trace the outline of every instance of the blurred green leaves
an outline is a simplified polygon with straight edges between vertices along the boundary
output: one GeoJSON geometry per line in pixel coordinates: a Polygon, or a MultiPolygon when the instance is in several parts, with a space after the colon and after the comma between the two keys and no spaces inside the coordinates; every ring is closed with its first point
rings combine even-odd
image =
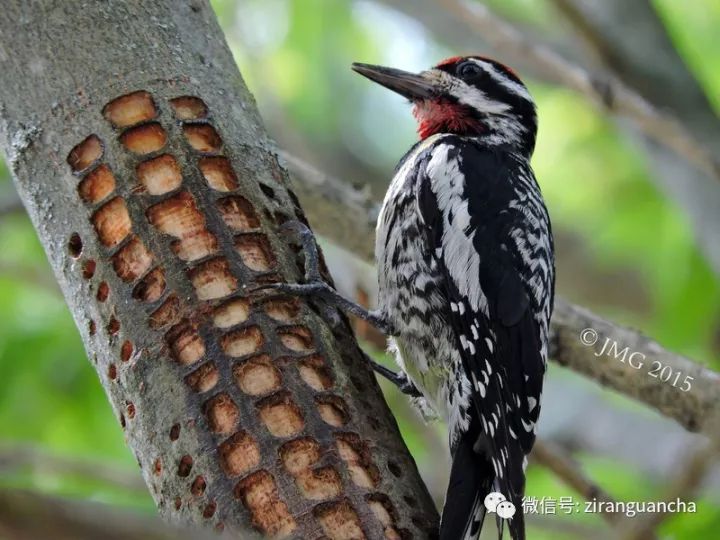
{"type": "MultiPolygon", "coordinates": [[[[409,69],[422,69],[447,55],[466,51],[448,51],[416,22],[370,1],[316,0],[213,0],[213,4],[239,66],[273,135],[292,150],[313,157],[313,161],[336,175],[364,184],[387,182],[396,161],[414,140],[414,126],[407,103],[350,72],[351,61],[383,63],[409,69]]],[[[622,322],[635,325],[667,347],[719,368],[720,286],[695,243],[688,221],[673,203],[655,188],[644,152],[584,100],[563,89],[529,82],[540,113],[540,131],[534,165],[557,231],[574,235],[591,258],[587,263],[592,270],[622,276],[629,268],[641,282],[650,307],[641,311],[610,302],[588,306],[622,322]]],[[[0,218],[0,440],[23,441],[80,459],[93,457],[130,475],[139,474],[136,463],[124,443],[122,432],[85,353],[70,315],[51,276],[42,249],[27,218],[20,213],[0,218]]],[[[688,2],[653,0],[680,51],[701,80],[715,106],[720,108],[720,3],[710,0],[688,2]]],[[[9,474],[0,469],[0,485],[20,486],[151,509],[150,495],[132,494],[92,479],[43,474],[24,469],[9,474]]],[[[439,425],[426,426],[408,406],[406,398],[384,385],[404,437],[422,469],[441,476],[427,479],[442,493],[444,435],[439,425]]],[[[582,456],[588,471],[619,499],[656,500],[663,490],[653,480],[618,463],[609,463],[595,456],[582,456]]],[[[663,526],[663,534],[676,538],[712,538],[720,524],[718,501],[701,500],[697,514],[675,516],[663,526]]],[[[553,11],[541,0],[492,0],[491,7],[540,32],[553,30],[553,11]]],[[[527,493],[557,497],[574,494],[545,470],[530,466],[527,493]]],[[[6,168],[0,169],[0,197],[7,197],[11,189],[6,168]]],[[[604,530],[599,516],[578,516],[579,522],[604,530]]],[[[567,536],[533,529],[532,538],[556,540],[567,536]]],[[[591,281],[593,277],[558,275],[561,290],[569,278],[591,281]]],[[[599,298],[614,284],[597,283],[599,298]]]]}

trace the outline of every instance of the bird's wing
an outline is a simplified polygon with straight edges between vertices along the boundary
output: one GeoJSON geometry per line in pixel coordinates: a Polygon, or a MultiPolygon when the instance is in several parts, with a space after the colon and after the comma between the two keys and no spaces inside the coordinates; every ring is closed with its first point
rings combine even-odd
{"type": "MultiPolygon", "coordinates": [[[[532,277],[539,270],[533,266],[526,268],[534,226],[540,226],[527,218],[513,179],[518,164],[503,154],[481,149],[469,142],[459,141],[437,145],[429,155],[418,185],[418,207],[425,224],[428,248],[433,251],[436,263],[443,274],[449,306],[447,318],[454,331],[463,371],[469,384],[457,383],[458,394],[469,392],[471,406],[468,412],[470,423],[474,420],[480,435],[478,439],[470,442],[475,450],[488,456],[495,472],[497,487],[518,506],[524,490],[524,460],[533,445],[545,367],[536,315],[541,309],[537,301],[551,294],[549,290],[538,291],[532,277]]],[[[548,253],[536,254],[547,258],[548,253]]]]}

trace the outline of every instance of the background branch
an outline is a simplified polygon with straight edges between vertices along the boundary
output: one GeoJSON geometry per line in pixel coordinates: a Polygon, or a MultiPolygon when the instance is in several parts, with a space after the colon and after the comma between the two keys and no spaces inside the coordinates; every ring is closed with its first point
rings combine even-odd
{"type": "MultiPolygon", "coordinates": [[[[35,540],[43,538],[57,540],[92,540],[100,538],[107,540],[135,540],[139,538],[146,540],[207,540],[219,538],[216,534],[208,535],[199,530],[188,531],[186,527],[182,530],[164,524],[156,517],[116,509],[101,504],[67,500],[19,490],[0,490],[0,537],[10,540],[35,540]]],[[[243,538],[258,538],[252,533],[248,533],[243,538]]]]}
{"type": "Polygon", "coordinates": [[[0,446],[0,474],[9,475],[28,468],[35,473],[47,475],[73,476],[105,483],[125,489],[145,493],[147,488],[140,474],[135,470],[128,471],[112,466],[108,466],[102,461],[94,459],[83,459],[55,454],[34,446],[23,444],[14,445],[4,444],[0,446]]]}
{"type": "MultiPolygon", "coordinates": [[[[720,453],[720,416],[716,410],[707,421],[708,431],[710,435],[710,440],[700,448],[690,453],[685,462],[680,464],[675,478],[670,484],[665,495],[662,499],[667,502],[673,502],[680,501],[689,502],[705,480],[708,469],[715,463],[720,453]]],[[[638,519],[627,522],[622,529],[619,537],[623,540],[647,540],[665,519],[670,516],[670,512],[666,510],[643,514],[638,519]]]]}
{"type": "MultiPolygon", "coordinates": [[[[531,456],[534,461],[550,470],[562,481],[574,490],[587,501],[596,500],[606,502],[614,502],[614,499],[583,471],[578,463],[564,450],[553,442],[542,440],[536,440],[531,456]]],[[[609,524],[616,525],[622,521],[621,517],[617,514],[602,510],[602,516],[609,524]]]]}

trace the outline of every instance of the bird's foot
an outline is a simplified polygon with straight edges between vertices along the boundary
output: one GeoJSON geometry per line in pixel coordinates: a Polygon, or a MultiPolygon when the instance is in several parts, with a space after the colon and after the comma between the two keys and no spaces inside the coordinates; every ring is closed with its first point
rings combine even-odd
{"type": "Polygon", "coordinates": [[[293,220],[282,225],[282,229],[291,234],[296,236],[300,241],[305,258],[305,283],[274,283],[260,286],[254,290],[272,290],[294,296],[317,297],[341,310],[356,316],[366,321],[387,335],[392,335],[392,329],[390,324],[380,312],[369,310],[350,300],[345,298],[323,280],[319,268],[319,256],[316,242],[313,234],[308,227],[299,221],[293,220]]]}

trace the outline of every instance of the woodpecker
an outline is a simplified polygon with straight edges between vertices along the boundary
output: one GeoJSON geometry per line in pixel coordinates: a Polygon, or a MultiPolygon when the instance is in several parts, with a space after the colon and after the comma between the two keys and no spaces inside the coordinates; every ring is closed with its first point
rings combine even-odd
{"type": "MultiPolygon", "coordinates": [[[[498,62],[481,56],[447,58],[429,70],[416,74],[392,68],[356,63],[352,67],[358,73],[407,98],[412,103],[420,140],[401,159],[386,195],[377,223],[375,252],[379,284],[379,308],[371,313],[346,299],[322,280],[314,237],[303,223],[290,223],[286,228],[301,238],[305,255],[306,283],[263,286],[298,295],[320,295],[325,301],[363,318],[385,331],[401,371],[397,374],[375,363],[371,366],[447,423],[452,465],[440,526],[440,540],[477,540],[486,514],[485,499],[491,492],[498,492],[514,505],[516,513],[507,521],[512,540],[526,539],[522,507],[527,459],[534,443],[548,350],[548,335],[554,295],[554,249],[548,213],[530,164],[537,133],[536,107],[528,91],[514,71],[498,62]]],[[[497,517],[498,535],[503,538],[503,519],[497,517]]]]}
{"type": "MultiPolygon", "coordinates": [[[[440,529],[440,540],[476,539],[479,535],[485,515],[484,498],[491,492],[499,492],[517,508],[508,525],[513,540],[525,539],[522,505],[527,457],[534,443],[548,350],[548,334],[554,294],[554,250],[549,216],[530,164],[537,133],[536,107],[525,85],[510,68],[484,56],[447,58],[429,70],[416,74],[386,67],[355,63],[353,70],[411,101],[420,139],[401,159],[386,195],[377,224],[375,253],[379,279],[379,306],[376,314],[391,331],[390,344],[407,384],[447,423],[452,464],[440,529]]],[[[499,537],[503,536],[503,521],[497,517],[499,537]]]]}

